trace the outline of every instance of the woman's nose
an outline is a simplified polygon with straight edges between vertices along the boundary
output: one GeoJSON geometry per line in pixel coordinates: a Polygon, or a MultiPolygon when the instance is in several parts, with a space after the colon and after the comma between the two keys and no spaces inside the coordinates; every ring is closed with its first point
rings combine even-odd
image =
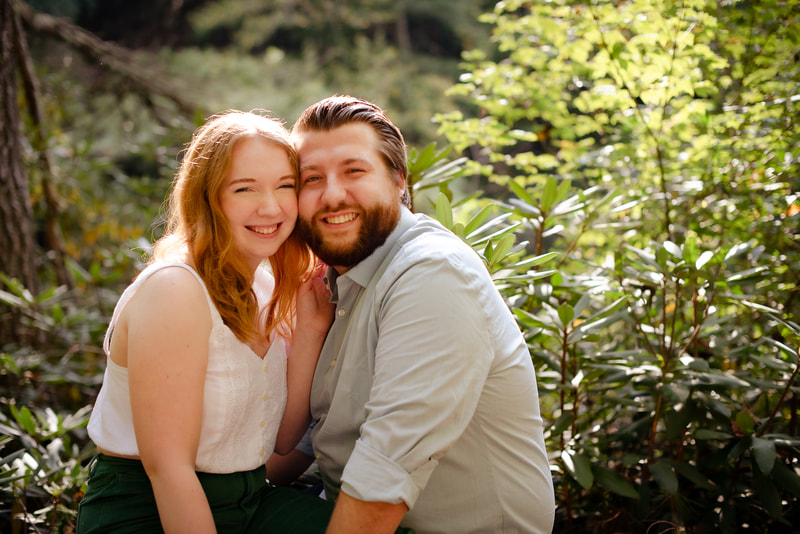
{"type": "Polygon", "coordinates": [[[260,196],[258,206],[258,213],[266,215],[274,214],[280,210],[278,202],[274,194],[269,193],[265,193],[260,196]]]}

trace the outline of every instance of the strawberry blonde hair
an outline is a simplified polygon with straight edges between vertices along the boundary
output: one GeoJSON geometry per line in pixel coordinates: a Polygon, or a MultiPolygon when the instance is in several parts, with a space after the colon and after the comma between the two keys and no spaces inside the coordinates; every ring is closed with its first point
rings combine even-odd
{"type": "Polygon", "coordinates": [[[299,284],[309,273],[313,264],[311,252],[295,228],[289,237],[269,259],[275,280],[275,288],[263,317],[259,317],[258,303],[253,288],[253,275],[248,264],[235,248],[230,225],[221,208],[220,192],[231,166],[233,148],[240,139],[259,137],[284,149],[297,177],[298,159],[283,123],[257,112],[244,112],[231,110],[213,116],[195,132],[175,177],[169,199],[165,235],[155,243],[152,261],[167,260],[188,251],[223,321],[241,341],[246,342],[261,334],[256,324],[261,321],[267,337],[274,330],[286,337],[290,336],[295,317],[294,298],[299,284]]]}

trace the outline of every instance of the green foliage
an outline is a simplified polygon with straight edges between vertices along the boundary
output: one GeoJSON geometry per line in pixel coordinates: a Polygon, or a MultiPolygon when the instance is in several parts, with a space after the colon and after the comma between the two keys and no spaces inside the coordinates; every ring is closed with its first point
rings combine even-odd
{"type": "Polygon", "coordinates": [[[74,530],[78,499],[85,490],[86,468],[82,462],[88,458],[87,450],[82,450],[72,436],[74,431],[85,425],[91,407],[87,405],[76,412],[64,415],[58,414],[50,407],[42,409],[10,404],[10,418],[4,409],[0,414],[0,494],[4,508],[8,505],[16,521],[35,531],[61,532],[74,530]],[[22,447],[7,454],[7,447],[21,443],[22,447]]]}
{"type": "MultiPolygon", "coordinates": [[[[70,531],[85,479],[85,464],[92,450],[82,425],[102,373],[101,339],[114,302],[158,231],[157,217],[182,147],[201,116],[226,108],[267,108],[290,120],[310,102],[333,93],[350,93],[374,99],[397,118],[410,143],[424,146],[433,136],[427,119],[438,110],[441,131],[468,160],[430,145],[410,153],[409,170],[417,209],[431,213],[479,252],[522,327],[536,363],[558,498],[557,532],[788,532],[800,519],[800,386],[798,380],[800,245],[800,168],[798,2],[664,0],[501,2],[481,20],[493,28],[494,51],[479,46],[464,55],[466,71],[448,103],[440,98],[454,65],[443,57],[424,57],[398,42],[397,14],[450,20],[458,40],[484,42],[469,13],[485,2],[469,2],[456,11],[444,2],[360,2],[375,13],[343,9],[327,19],[324,10],[290,11],[291,2],[230,1],[201,3],[193,16],[196,46],[157,55],[202,106],[194,122],[164,117],[163,108],[108,81],[99,94],[82,81],[88,66],[72,52],[46,46],[51,62],[40,64],[55,184],[63,202],[61,216],[75,289],[56,288],[45,268],[41,293],[34,296],[14,280],[2,279],[0,304],[21,309],[23,322],[48,342],[40,347],[0,346],[0,531],[9,531],[12,513],[28,532],[70,531]],[[223,31],[249,56],[206,47],[223,31]],[[317,39],[301,44],[300,33],[317,39]]],[[[27,156],[37,219],[46,212],[35,153],[27,156]]],[[[69,2],[68,14],[77,14],[79,2],[69,2]]]]}
{"type": "Polygon", "coordinates": [[[101,382],[105,357],[100,348],[111,311],[118,296],[120,283],[127,283],[129,276],[120,274],[130,266],[130,258],[121,253],[98,260],[88,272],[73,262],[69,265],[77,282],[75,290],[50,285],[38,295],[33,295],[16,281],[0,275],[4,290],[0,290],[0,303],[21,310],[21,319],[32,332],[40,348],[7,344],[0,346],[0,492],[0,532],[74,532],[77,504],[86,488],[86,464],[95,451],[84,430],[91,404],[101,382]]]}
{"type": "MultiPolygon", "coordinates": [[[[508,0],[482,19],[494,26],[495,54],[480,50],[465,53],[467,71],[452,93],[472,100],[476,119],[459,112],[439,115],[441,130],[456,147],[477,155],[467,169],[504,188],[499,199],[508,217],[493,225],[498,236],[513,226],[525,249],[498,240],[484,254],[492,271],[507,274],[498,283],[526,334],[538,369],[549,451],[553,452],[559,505],[556,531],[659,531],[666,529],[709,531],[789,531],[800,516],[800,459],[798,370],[800,249],[798,242],[800,146],[798,2],[589,2],[558,0],[541,4],[508,0]],[[557,264],[535,265],[548,254],[558,254],[557,264]]],[[[442,202],[440,220],[450,222],[442,202]]]]}

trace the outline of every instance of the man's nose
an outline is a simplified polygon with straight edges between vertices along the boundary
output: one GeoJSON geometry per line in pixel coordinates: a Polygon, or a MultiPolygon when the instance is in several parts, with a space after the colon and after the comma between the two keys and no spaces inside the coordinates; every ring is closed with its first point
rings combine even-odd
{"type": "Polygon", "coordinates": [[[323,200],[329,205],[333,206],[338,204],[345,198],[347,193],[344,185],[338,177],[334,176],[328,176],[325,183],[325,188],[323,192],[323,200]]]}

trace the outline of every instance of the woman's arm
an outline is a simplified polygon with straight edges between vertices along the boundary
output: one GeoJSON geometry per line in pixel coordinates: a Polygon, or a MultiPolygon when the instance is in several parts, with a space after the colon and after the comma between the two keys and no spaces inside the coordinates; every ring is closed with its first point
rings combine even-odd
{"type": "Polygon", "coordinates": [[[142,286],[126,307],[126,313],[129,381],[134,427],[141,459],[152,485],[162,525],[166,533],[212,533],[216,531],[209,505],[195,472],[195,464],[202,420],[203,397],[208,355],[208,342],[212,323],[207,301],[201,286],[191,273],[181,268],[167,268],[152,275],[142,286]]]}
{"type": "Polygon", "coordinates": [[[280,455],[275,453],[267,460],[266,467],[267,478],[272,485],[279,486],[289,486],[303,474],[313,462],[314,458],[296,448],[291,450],[285,455],[280,455]]]}
{"type": "Polygon", "coordinates": [[[299,287],[297,297],[297,322],[291,342],[287,366],[287,387],[288,393],[286,406],[281,424],[277,436],[275,450],[278,454],[287,454],[293,449],[308,427],[310,420],[309,403],[311,384],[321,349],[333,318],[334,305],[329,302],[330,295],[321,277],[322,269],[318,268],[316,273],[299,287]]]}

